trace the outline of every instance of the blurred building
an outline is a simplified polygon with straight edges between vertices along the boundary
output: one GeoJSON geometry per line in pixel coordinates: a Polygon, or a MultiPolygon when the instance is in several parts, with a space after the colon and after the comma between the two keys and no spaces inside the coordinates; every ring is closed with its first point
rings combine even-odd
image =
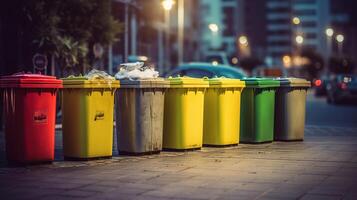
{"type": "MultiPolygon", "coordinates": [[[[182,25],[178,25],[178,1],[174,1],[173,7],[168,11],[169,19],[169,30],[167,30],[167,21],[165,21],[165,11],[162,5],[162,0],[133,0],[129,1],[123,0],[113,0],[112,7],[112,14],[123,23],[125,31],[125,18],[127,17],[128,24],[127,26],[128,30],[127,38],[124,33],[113,46],[113,58],[112,62],[114,68],[121,63],[127,61],[126,57],[145,56],[162,72],[166,72],[178,64],[178,53],[179,49],[178,42],[178,27],[182,25]],[[165,38],[168,34],[168,51],[165,46],[165,38]],[[124,55],[127,50],[129,55],[124,55]],[[128,6],[126,10],[124,6],[128,6]],[[169,59],[169,63],[165,62],[169,59]],[[126,40],[128,41],[126,45],[126,40]]],[[[183,62],[197,60],[199,55],[198,48],[198,29],[199,25],[198,16],[198,0],[184,0],[183,13],[184,13],[183,30],[183,62]]]]}
{"type": "MultiPolygon", "coordinates": [[[[331,14],[331,27],[334,31],[335,35],[340,34],[344,35],[344,40],[342,43],[342,55],[351,59],[357,64],[357,36],[356,38],[357,32],[357,14],[356,10],[357,6],[357,1],[353,0],[331,0],[331,4],[330,8],[331,14]]],[[[334,41],[333,44],[332,49],[335,54],[338,54],[338,46],[334,37],[334,41]]]]}
{"type": "Polygon", "coordinates": [[[201,37],[200,44],[200,49],[201,57],[216,52],[224,51],[228,56],[236,55],[236,44],[238,33],[238,28],[240,23],[238,1],[236,0],[200,0],[199,16],[200,22],[200,33],[201,37]]]}
{"type": "Polygon", "coordinates": [[[273,65],[281,65],[283,55],[289,55],[298,54],[302,49],[307,48],[323,53],[326,48],[326,39],[325,30],[329,24],[329,8],[330,0],[266,0],[267,16],[267,56],[273,65]]]}
{"type": "Polygon", "coordinates": [[[240,21],[238,28],[239,35],[245,35],[248,39],[249,46],[251,51],[251,55],[263,61],[266,55],[267,37],[267,31],[266,27],[267,21],[266,13],[267,13],[265,1],[257,0],[238,0],[239,13],[239,17],[240,21]]]}

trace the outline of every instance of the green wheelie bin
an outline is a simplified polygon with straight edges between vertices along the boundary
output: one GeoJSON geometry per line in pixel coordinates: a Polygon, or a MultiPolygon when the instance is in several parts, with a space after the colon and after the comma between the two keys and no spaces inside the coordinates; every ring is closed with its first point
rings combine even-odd
{"type": "Polygon", "coordinates": [[[296,78],[279,78],[277,79],[280,83],[280,87],[276,90],[275,113],[275,123],[274,140],[285,141],[300,141],[304,139],[305,116],[306,110],[306,101],[307,89],[311,86],[310,82],[304,79],[296,78]]]}
{"type": "Polygon", "coordinates": [[[244,79],[246,87],[243,90],[241,98],[241,116],[240,139],[240,143],[257,143],[272,142],[274,138],[274,116],[275,94],[276,89],[280,85],[279,81],[275,80],[271,78],[246,78],[244,79]]]}

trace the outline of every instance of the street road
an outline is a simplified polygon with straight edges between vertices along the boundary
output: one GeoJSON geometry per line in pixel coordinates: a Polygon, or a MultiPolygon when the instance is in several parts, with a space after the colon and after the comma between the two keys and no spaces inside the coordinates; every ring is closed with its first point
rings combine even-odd
{"type": "Polygon", "coordinates": [[[337,127],[357,127],[357,101],[355,104],[343,105],[335,105],[327,104],[325,97],[318,97],[318,98],[313,95],[311,91],[310,91],[307,98],[306,112],[306,125],[330,126],[337,127]]]}

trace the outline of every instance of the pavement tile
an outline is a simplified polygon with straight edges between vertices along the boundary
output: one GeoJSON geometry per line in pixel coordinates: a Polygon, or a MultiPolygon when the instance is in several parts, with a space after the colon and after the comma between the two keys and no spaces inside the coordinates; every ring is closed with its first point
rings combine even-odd
{"type": "Polygon", "coordinates": [[[329,187],[319,185],[319,186],[316,187],[312,189],[307,193],[311,194],[315,194],[328,195],[338,196],[340,195],[342,196],[349,192],[350,190],[351,189],[343,185],[337,186],[336,185],[332,186],[327,186],[329,187]]]}
{"type": "Polygon", "coordinates": [[[79,197],[83,198],[92,196],[97,194],[97,192],[95,191],[86,191],[77,189],[73,189],[71,190],[67,190],[60,193],[62,196],[71,197],[79,197]]]}
{"type": "Polygon", "coordinates": [[[260,196],[263,192],[262,191],[246,190],[236,189],[234,190],[226,191],[222,194],[217,197],[216,199],[219,200],[223,199],[228,200],[238,200],[236,199],[243,200],[248,200],[255,199],[260,196]]]}
{"type": "Polygon", "coordinates": [[[344,129],[336,128],[307,127],[308,133],[304,142],[280,142],[258,145],[241,144],[236,147],[224,148],[204,148],[200,151],[192,152],[163,152],[159,155],[135,157],[122,156],[111,159],[85,162],[70,162],[58,160],[52,165],[45,165],[11,168],[0,164],[0,196],[9,197],[47,199],[171,199],[339,199],[343,198],[352,199],[357,196],[353,189],[357,186],[357,133],[352,136],[342,136],[338,132],[344,129]]]}
{"type": "Polygon", "coordinates": [[[307,194],[303,196],[301,196],[303,197],[299,199],[302,200],[341,200],[343,197],[339,195],[335,196],[327,195],[323,195],[311,194],[307,194]]]}

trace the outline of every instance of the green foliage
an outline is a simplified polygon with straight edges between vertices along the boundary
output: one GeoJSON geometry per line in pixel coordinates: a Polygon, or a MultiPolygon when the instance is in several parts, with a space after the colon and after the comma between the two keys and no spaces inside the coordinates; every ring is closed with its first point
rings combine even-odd
{"type": "Polygon", "coordinates": [[[239,64],[242,68],[246,70],[251,71],[256,67],[263,64],[263,61],[256,57],[244,57],[246,58],[241,58],[239,62],[239,64]]]}
{"type": "Polygon", "coordinates": [[[308,59],[308,63],[302,66],[309,74],[312,77],[317,77],[317,74],[323,69],[324,65],[323,57],[318,53],[312,49],[303,49],[300,56],[308,59]]]}
{"type": "MultiPolygon", "coordinates": [[[[48,55],[54,55],[59,62],[62,68],[79,66],[82,67],[88,63],[88,55],[90,47],[95,43],[99,43],[105,47],[116,40],[119,33],[122,32],[122,25],[117,21],[113,17],[110,13],[110,0],[28,0],[24,1],[22,9],[25,15],[25,22],[31,27],[28,33],[32,34],[33,42],[38,50],[48,55]]],[[[84,71],[83,67],[80,71],[84,71]]]]}

